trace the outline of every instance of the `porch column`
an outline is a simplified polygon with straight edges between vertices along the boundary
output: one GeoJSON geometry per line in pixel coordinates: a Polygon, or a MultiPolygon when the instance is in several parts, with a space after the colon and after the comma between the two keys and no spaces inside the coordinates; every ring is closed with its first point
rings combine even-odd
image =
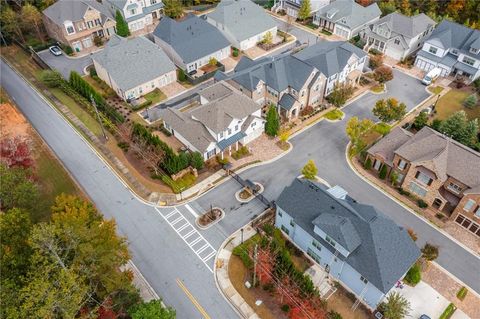
{"type": "Polygon", "coordinates": [[[228,151],[230,157],[231,154],[231,145],[230,144],[228,151]]]}
{"type": "Polygon", "coordinates": [[[237,140],[236,145],[236,146],[235,150],[238,151],[238,144],[239,144],[237,140]]]}
{"type": "Polygon", "coordinates": [[[221,151],[221,158],[223,161],[224,157],[224,151],[221,151]]]}

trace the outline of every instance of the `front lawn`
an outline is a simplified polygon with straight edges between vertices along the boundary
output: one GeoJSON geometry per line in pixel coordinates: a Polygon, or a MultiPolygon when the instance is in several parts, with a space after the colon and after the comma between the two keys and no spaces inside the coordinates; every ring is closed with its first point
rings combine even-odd
{"type": "Polygon", "coordinates": [[[143,96],[146,100],[152,102],[149,104],[154,105],[155,105],[159,103],[167,98],[165,94],[159,89],[158,88],[148,93],[143,96]]]}
{"type": "Polygon", "coordinates": [[[370,89],[370,90],[375,93],[380,93],[384,92],[384,84],[379,84],[374,86],[370,89]]]}
{"type": "Polygon", "coordinates": [[[193,174],[189,173],[187,173],[182,177],[175,181],[173,179],[166,175],[162,175],[161,178],[162,181],[169,186],[170,186],[173,191],[173,192],[177,194],[182,192],[195,184],[196,180],[196,178],[193,174]]]}
{"type": "Polygon", "coordinates": [[[325,114],[324,117],[329,120],[333,121],[337,120],[341,120],[343,118],[344,114],[341,110],[337,109],[333,109],[325,114]]]}
{"type": "Polygon", "coordinates": [[[443,87],[437,86],[430,86],[429,85],[428,90],[435,95],[439,94],[443,91],[443,87]]]}
{"type": "Polygon", "coordinates": [[[467,91],[455,89],[451,89],[450,91],[440,98],[436,106],[436,110],[435,119],[439,119],[442,120],[446,119],[454,113],[462,110],[466,112],[468,118],[471,119],[480,118],[480,107],[478,106],[471,109],[467,108],[463,106],[464,99],[473,93],[467,91]]]}

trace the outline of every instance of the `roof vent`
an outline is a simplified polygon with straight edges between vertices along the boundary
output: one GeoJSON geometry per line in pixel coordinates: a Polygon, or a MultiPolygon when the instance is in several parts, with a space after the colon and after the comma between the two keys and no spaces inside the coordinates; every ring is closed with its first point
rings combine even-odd
{"type": "Polygon", "coordinates": [[[345,200],[347,195],[348,195],[348,192],[341,187],[337,185],[328,189],[327,192],[328,192],[333,196],[339,199],[345,200]]]}
{"type": "Polygon", "coordinates": [[[334,210],[335,208],[336,207],[332,205],[332,206],[329,207],[334,210]]]}

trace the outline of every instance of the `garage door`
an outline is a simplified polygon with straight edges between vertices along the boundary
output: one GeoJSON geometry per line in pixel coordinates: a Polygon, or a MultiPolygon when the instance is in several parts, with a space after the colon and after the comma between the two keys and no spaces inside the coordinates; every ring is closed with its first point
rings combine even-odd
{"type": "Polygon", "coordinates": [[[334,33],[339,36],[347,39],[348,37],[349,32],[347,30],[340,28],[337,26],[334,33]]]}
{"type": "Polygon", "coordinates": [[[429,71],[435,67],[435,65],[426,61],[425,61],[421,59],[417,59],[416,64],[416,66],[423,70],[428,72],[429,71]]]}
{"type": "Polygon", "coordinates": [[[468,218],[463,215],[460,214],[456,217],[455,222],[464,228],[468,230],[472,233],[480,237],[480,225],[468,218]]]}

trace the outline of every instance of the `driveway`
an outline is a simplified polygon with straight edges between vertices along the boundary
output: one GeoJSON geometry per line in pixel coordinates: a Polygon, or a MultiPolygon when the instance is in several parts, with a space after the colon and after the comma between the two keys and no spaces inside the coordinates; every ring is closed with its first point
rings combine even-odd
{"type": "Polygon", "coordinates": [[[83,76],[85,68],[93,63],[90,55],[85,56],[81,57],[70,57],[63,53],[61,56],[55,56],[47,49],[37,53],[43,61],[53,69],[57,70],[62,74],[65,79],[68,79],[71,71],[76,71],[83,76]]]}

